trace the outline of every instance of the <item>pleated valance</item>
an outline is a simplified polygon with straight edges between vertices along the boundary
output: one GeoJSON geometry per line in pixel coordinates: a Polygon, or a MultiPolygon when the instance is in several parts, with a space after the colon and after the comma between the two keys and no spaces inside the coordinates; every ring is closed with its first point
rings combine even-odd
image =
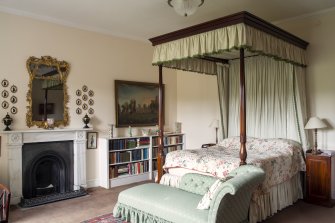
{"type": "Polygon", "coordinates": [[[306,66],[306,59],[305,50],[274,36],[242,23],[240,23],[191,36],[168,42],[160,44],[155,46],[152,63],[155,65],[161,65],[172,68],[210,74],[216,74],[215,62],[207,61],[203,62],[194,58],[210,55],[228,59],[234,56],[234,52],[236,52],[236,58],[239,58],[238,49],[243,48],[248,52],[268,56],[302,66],[306,66]],[[229,52],[229,58],[225,58],[225,52],[229,52]]]}
{"type": "Polygon", "coordinates": [[[197,58],[187,58],[189,59],[179,60],[175,60],[164,62],[163,66],[169,68],[186,71],[191,71],[193,72],[206,74],[215,75],[217,74],[217,66],[215,62],[211,61],[204,60],[197,58]]]}

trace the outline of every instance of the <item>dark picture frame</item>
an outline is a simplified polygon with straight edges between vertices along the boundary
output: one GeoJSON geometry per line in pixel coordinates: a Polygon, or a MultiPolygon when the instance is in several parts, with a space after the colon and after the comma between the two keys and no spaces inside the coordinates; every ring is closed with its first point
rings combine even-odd
{"type": "Polygon", "coordinates": [[[87,132],[87,149],[95,149],[97,148],[98,132],[87,132]]]}
{"type": "MultiPolygon", "coordinates": [[[[143,126],[153,126],[158,125],[159,109],[159,84],[155,83],[142,82],[115,80],[115,91],[116,127],[126,127],[130,126],[134,127],[143,126]]],[[[163,97],[164,99],[164,92],[163,97]]]]}

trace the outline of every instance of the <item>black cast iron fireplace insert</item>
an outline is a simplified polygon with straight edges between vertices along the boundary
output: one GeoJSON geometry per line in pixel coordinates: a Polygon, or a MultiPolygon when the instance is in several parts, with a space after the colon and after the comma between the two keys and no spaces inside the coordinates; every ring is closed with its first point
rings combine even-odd
{"type": "Polygon", "coordinates": [[[65,199],[86,195],[84,188],[74,191],[74,164],[73,141],[57,141],[55,142],[28,143],[23,145],[22,152],[22,178],[23,198],[21,199],[20,206],[25,207],[29,207],[52,202],[65,199]]]}

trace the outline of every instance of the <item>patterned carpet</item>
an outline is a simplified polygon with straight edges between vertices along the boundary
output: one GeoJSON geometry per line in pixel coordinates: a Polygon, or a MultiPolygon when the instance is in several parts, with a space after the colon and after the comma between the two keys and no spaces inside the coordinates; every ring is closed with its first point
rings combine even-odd
{"type": "Polygon", "coordinates": [[[122,219],[114,218],[112,213],[108,213],[110,214],[107,214],[90,219],[82,222],[80,223],[127,223],[127,222],[120,220],[122,219]]]}

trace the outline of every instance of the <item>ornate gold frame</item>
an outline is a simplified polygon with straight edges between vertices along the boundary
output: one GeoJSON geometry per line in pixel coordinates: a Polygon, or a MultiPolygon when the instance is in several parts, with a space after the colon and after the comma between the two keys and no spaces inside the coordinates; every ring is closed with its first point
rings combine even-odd
{"type": "MultiPolygon", "coordinates": [[[[59,61],[55,58],[48,56],[42,56],[41,58],[37,58],[32,56],[27,60],[26,65],[27,69],[29,73],[29,80],[27,96],[27,102],[28,102],[26,118],[26,123],[29,128],[35,125],[38,127],[45,127],[45,121],[37,121],[33,120],[32,109],[32,84],[33,80],[36,76],[35,72],[39,65],[53,66],[57,67],[59,75],[59,79],[63,83],[64,103],[64,111],[63,115],[64,119],[62,120],[55,120],[54,125],[56,127],[62,126],[67,126],[69,123],[69,114],[67,105],[69,101],[69,97],[67,92],[68,88],[66,83],[70,68],[69,64],[65,61],[59,61]],[[32,71],[30,68],[31,64],[35,64],[35,69],[32,71]]],[[[37,77],[40,79],[53,79],[55,78],[49,77],[37,77]]]]}

